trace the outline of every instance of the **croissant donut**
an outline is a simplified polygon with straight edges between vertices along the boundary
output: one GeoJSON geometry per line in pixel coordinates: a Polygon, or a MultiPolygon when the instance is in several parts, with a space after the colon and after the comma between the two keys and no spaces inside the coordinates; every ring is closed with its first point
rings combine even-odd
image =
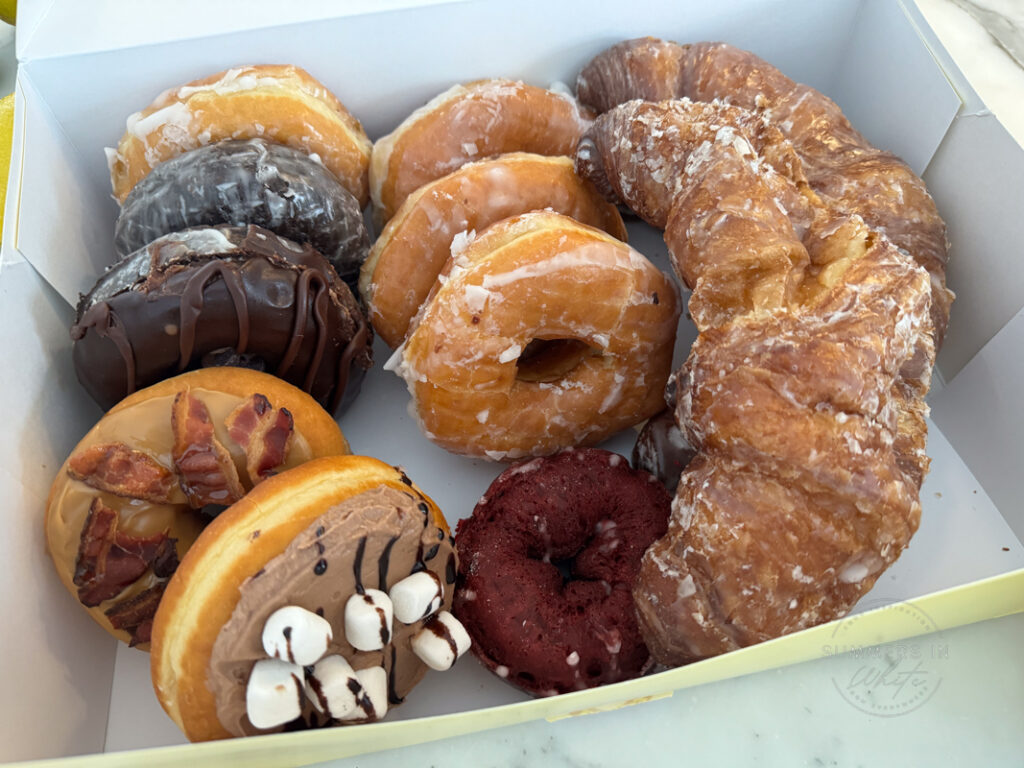
{"type": "Polygon", "coordinates": [[[162,706],[192,742],[380,719],[391,706],[399,705],[430,667],[446,670],[469,646],[469,637],[450,613],[457,571],[454,542],[440,509],[399,469],[362,455],[321,458],[269,479],[211,523],[196,542],[169,583],[154,624],[151,669],[154,688],[162,706]],[[275,682],[275,668],[285,673],[275,682]]]}
{"type": "Polygon", "coordinates": [[[392,362],[409,387],[426,437],[452,452],[498,460],[550,454],[564,447],[594,444],[662,409],[662,390],[670,369],[680,302],[673,282],[637,252],[607,234],[555,213],[535,212],[499,221],[453,255],[445,281],[439,281],[392,362]]]}
{"type": "Polygon", "coordinates": [[[509,80],[485,80],[454,86],[417,110],[394,131],[374,144],[370,170],[370,188],[377,219],[382,223],[391,218],[407,196],[422,185],[448,174],[468,162],[507,152],[522,151],[546,155],[571,155],[582,132],[589,124],[592,114],[581,109],[572,96],[509,80]]]}
{"type": "Polygon", "coordinates": [[[361,208],[368,202],[367,171],[372,146],[362,127],[333,94],[303,69],[288,65],[239,66],[162,92],[148,107],[128,117],[127,128],[116,149],[107,149],[114,197],[122,203],[136,183],[158,164],[203,145],[227,139],[263,138],[316,156],[359,201],[361,208]]]}
{"type": "Polygon", "coordinates": [[[549,157],[525,153],[510,153],[491,160],[468,164],[449,175],[421,187],[408,197],[377,239],[360,275],[360,292],[368,305],[371,322],[384,340],[393,348],[401,343],[414,316],[428,294],[448,258],[453,238],[461,232],[478,231],[501,219],[534,210],[549,209],[604,230],[624,242],[627,233],[617,209],[602,198],[593,185],[580,179],[575,173],[572,160],[567,157],[549,157]]]}
{"type": "Polygon", "coordinates": [[[308,395],[280,379],[255,371],[227,367],[188,372],[132,394],[113,408],[83,437],[61,468],[51,488],[45,519],[47,546],[62,582],[103,628],[122,641],[148,649],[153,617],[169,578],[210,517],[201,511],[206,505],[227,506],[269,475],[320,456],[348,453],[348,445],[334,420],[308,395]]]}
{"type": "Polygon", "coordinates": [[[634,596],[646,642],[657,660],[666,664],[686,663],[843,616],[905,548],[920,519],[919,489],[926,470],[924,404],[934,353],[929,274],[864,219],[835,209],[796,176],[789,179],[755,150],[775,144],[745,133],[740,109],[685,100],[657,103],[630,101],[601,116],[583,139],[577,161],[583,175],[602,175],[630,207],[644,209],[648,193],[657,198],[672,262],[693,290],[690,308],[700,333],[680,377],[676,416],[698,454],[680,478],[668,534],[646,552],[634,596]]]}
{"type": "Polygon", "coordinates": [[[870,146],[848,121],[834,102],[814,89],[791,80],[774,67],[749,52],[721,43],[676,44],[649,37],[621,42],[595,57],[582,71],[576,84],[580,101],[602,112],[631,99],[655,101],[684,97],[703,102],[718,100],[755,112],[779,129],[799,156],[809,184],[836,212],[860,215],[871,229],[883,232],[895,245],[908,251],[930,274],[932,283],[932,318],[937,348],[944,338],[953,294],[944,286],[947,255],[946,228],[924,184],[898,157],[870,146]]]}

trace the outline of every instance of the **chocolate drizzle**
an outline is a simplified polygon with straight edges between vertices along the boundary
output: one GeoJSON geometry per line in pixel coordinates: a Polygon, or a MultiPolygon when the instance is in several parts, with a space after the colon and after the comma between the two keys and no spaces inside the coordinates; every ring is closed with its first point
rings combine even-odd
{"type": "Polygon", "coordinates": [[[448,644],[451,650],[453,660],[458,658],[458,654],[457,643],[446,625],[435,616],[424,624],[423,628],[444,641],[448,644]]]}
{"type": "Polygon", "coordinates": [[[403,703],[404,698],[399,696],[395,688],[397,657],[396,647],[392,644],[390,656],[390,667],[388,671],[388,700],[390,705],[397,705],[403,703]]]}
{"type": "Polygon", "coordinates": [[[308,392],[337,415],[357,393],[362,373],[371,366],[372,332],[356,299],[320,254],[307,245],[301,247],[257,227],[239,228],[224,227],[192,230],[171,234],[128,256],[108,271],[79,303],[77,321],[71,330],[76,371],[82,384],[102,407],[109,408],[128,394],[174,374],[222,361],[270,371],[308,392]]]}
{"type": "Polygon", "coordinates": [[[177,372],[183,372],[189,367],[195,347],[196,331],[204,305],[204,297],[207,286],[218,277],[223,281],[233,304],[238,326],[238,336],[234,350],[239,354],[245,354],[249,339],[250,319],[242,278],[237,271],[230,269],[227,263],[219,261],[211,261],[199,268],[186,283],[180,297],[179,306],[179,356],[177,372]]]}
{"type": "Polygon", "coordinates": [[[125,379],[129,387],[125,395],[135,392],[136,364],[133,348],[123,325],[115,312],[107,302],[101,302],[90,307],[71,329],[72,340],[76,342],[84,338],[88,329],[93,329],[100,338],[109,339],[114,345],[122,361],[125,371],[125,379]]]}
{"type": "Polygon", "coordinates": [[[386,592],[388,588],[387,579],[387,575],[390,563],[390,557],[391,549],[398,540],[397,534],[391,538],[385,546],[378,562],[378,590],[386,592]]]}
{"type": "Polygon", "coordinates": [[[363,536],[359,541],[353,563],[353,568],[355,583],[355,590],[357,594],[364,595],[365,591],[362,580],[362,565],[367,541],[367,537],[363,536]]]}

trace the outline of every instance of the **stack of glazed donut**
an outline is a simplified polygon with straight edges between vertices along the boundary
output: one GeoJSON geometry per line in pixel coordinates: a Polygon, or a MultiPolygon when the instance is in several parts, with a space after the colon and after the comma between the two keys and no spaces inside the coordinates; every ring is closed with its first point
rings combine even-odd
{"type": "Polygon", "coordinates": [[[593,117],[569,95],[503,79],[457,85],[429,102],[373,146],[369,183],[377,221],[386,223],[363,268],[359,285],[375,329],[397,351],[388,365],[406,380],[421,427],[428,438],[452,452],[496,460],[548,455],[562,448],[596,443],[651,416],[661,407],[660,391],[670,369],[679,310],[678,293],[671,280],[624,242],[626,234],[619,212],[574,172],[569,156],[593,117]]]}
{"type": "Polygon", "coordinates": [[[843,616],[905,549],[920,520],[919,491],[928,467],[924,398],[954,295],[945,288],[946,230],[922,182],[898,158],[869,146],[831,101],[750,54],[723,44],[680,45],[648,38],[614,45],[582,68],[575,95],[501,79],[459,84],[439,95],[374,144],[335,96],[296,66],[241,66],[167,91],[128,120],[128,131],[108,156],[114,193],[122,208],[114,230],[118,259],[79,304],[72,352],[82,385],[109,412],[72,452],[53,485],[46,516],[47,541],[62,582],[109,633],[152,653],[153,682],[162,706],[192,740],[378,720],[431,669],[448,670],[470,647],[487,670],[533,695],[552,695],[617,681],[746,646],[843,616]],[[394,352],[385,367],[404,379],[425,437],[455,454],[510,463],[452,533],[440,509],[399,467],[353,455],[334,418],[350,404],[369,366],[374,331],[394,352]],[[621,210],[627,210],[663,232],[674,274],[692,291],[688,311],[700,334],[681,370],[670,370],[682,300],[676,282],[628,245],[621,210]],[[633,463],[594,446],[624,428],[643,424],[633,463]],[[372,244],[362,218],[368,204],[380,233],[372,244]]]}

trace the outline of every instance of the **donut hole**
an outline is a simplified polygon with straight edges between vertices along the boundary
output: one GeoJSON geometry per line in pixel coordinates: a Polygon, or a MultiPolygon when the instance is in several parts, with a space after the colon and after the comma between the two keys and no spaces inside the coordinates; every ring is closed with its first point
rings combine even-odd
{"type": "Polygon", "coordinates": [[[550,562],[558,571],[562,579],[563,586],[568,582],[576,578],[573,570],[575,563],[575,556],[562,559],[552,559],[550,562]]]}
{"type": "Polygon", "coordinates": [[[517,360],[517,380],[532,383],[545,383],[559,380],[576,368],[587,357],[601,354],[598,350],[582,341],[575,339],[561,338],[563,339],[533,339],[526,346],[517,360]]]}

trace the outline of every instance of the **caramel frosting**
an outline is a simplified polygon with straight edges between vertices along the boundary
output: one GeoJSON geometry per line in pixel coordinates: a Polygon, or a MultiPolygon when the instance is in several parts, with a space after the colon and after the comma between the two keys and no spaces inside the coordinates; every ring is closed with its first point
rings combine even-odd
{"type": "MultiPolygon", "coordinates": [[[[137,538],[145,538],[165,533],[174,541],[179,560],[185,554],[210,518],[189,506],[181,489],[176,484],[169,496],[170,504],[120,496],[101,490],[71,476],[65,464],[52,486],[46,521],[46,532],[48,547],[62,580],[71,588],[84,527],[93,501],[97,498],[117,513],[117,530],[137,538]]],[[[72,458],[93,446],[129,441],[134,449],[145,453],[168,471],[173,473],[171,411],[175,394],[145,399],[131,407],[110,413],[93,428],[76,448],[72,458]]],[[[217,439],[229,452],[246,491],[255,484],[247,475],[245,450],[230,438],[224,420],[246,398],[201,388],[191,388],[190,392],[208,408],[217,439]]],[[[104,612],[116,604],[121,604],[166,581],[148,569],[144,574],[114,597],[91,609],[93,615],[108,631],[112,627],[104,612]]],[[[307,439],[296,430],[281,470],[297,466],[314,457],[307,439]]]]}
{"type": "MultiPolygon", "coordinates": [[[[394,619],[390,641],[382,650],[356,651],[346,638],[344,613],[348,598],[372,589],[384,592],[409,575],[425,570],[436,575],[445,593],[439,610],[450,610],[457,565],[453,539],[435,524],[429,506],[412,487],[406,492],[383,486],[357,495],[325,511],[280,553],[241,585],[239,602],[216,638],[209,664],[207,685],[217,701],[217,715],[224,728],[237,737],[268,732],[252,726],[246,711],[246,685],[254,663],[268,657],[260,639],[267,620],[279,608],[295,604],[327,619],[334,633],[325,655],[339,654],[357,671],[382,666],[387,673],[389,706],[399,705],[428,669],[412,650],[412,639],[432,616],[407,624],[394,619]]],[[[304,701],[301,718],[283,728],[327,726],[308,699],[304,701]]]]}

